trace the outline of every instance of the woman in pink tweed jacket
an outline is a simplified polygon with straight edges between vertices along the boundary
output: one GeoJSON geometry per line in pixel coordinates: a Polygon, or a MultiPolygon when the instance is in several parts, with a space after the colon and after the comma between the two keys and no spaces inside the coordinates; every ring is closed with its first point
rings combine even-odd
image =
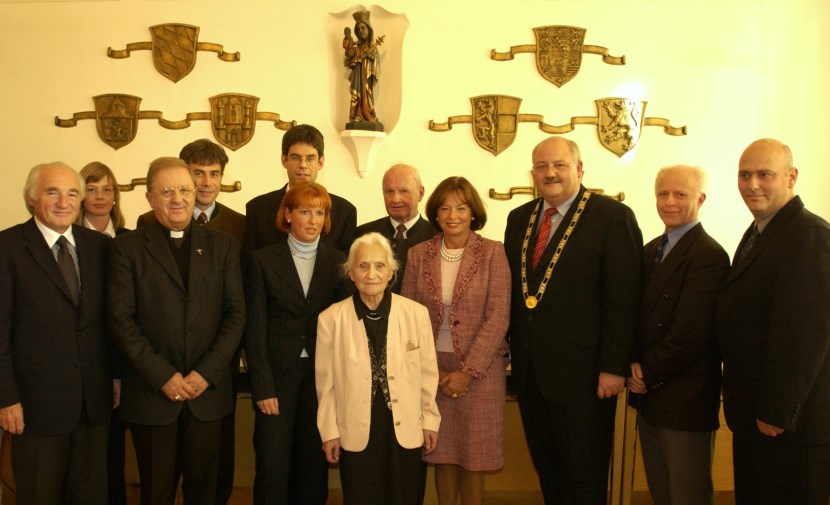
{"type": "Polygon", "coordinates": [[[435,464],[436,488],[440,504],[455,504],[460,493],[462,505],[480,504],[483,496],[484,472],[499,470],[503,465],[503,439],[506,355],[508,348],[505,337],[509,322],[510,296],[510,271],[502,244],[474,233],[486,223],[486,212],[475,188],[464,177],[450,177],[438,185],[426,204],[427,219],[443,232],[409,250],[401,294],[428,307],[436,342],[439,372],[439,389],[437,403],[442,416],[441,439],[433,453],[425,456],[426,461],[435,464]]]}

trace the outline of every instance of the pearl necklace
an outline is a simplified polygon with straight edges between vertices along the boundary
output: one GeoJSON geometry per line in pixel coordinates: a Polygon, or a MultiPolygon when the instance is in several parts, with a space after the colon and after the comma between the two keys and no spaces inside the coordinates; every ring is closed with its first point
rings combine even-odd
{"type": "Polygon", "coordinates": [[[461,248],[460,252],[456,254],[450,254],[446,248],[444,240],[442,239],[440,252],[441,256],[445,261],[452,262],[456,262],[461,260],[463,256],[464,252],[464,248],[461,248]]]}

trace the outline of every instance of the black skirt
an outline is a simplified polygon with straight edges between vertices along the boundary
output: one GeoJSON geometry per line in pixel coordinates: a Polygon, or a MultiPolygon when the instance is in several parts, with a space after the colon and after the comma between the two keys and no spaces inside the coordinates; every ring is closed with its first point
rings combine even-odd
{"type": "Polygon", "coordinates": [[[382,391],[378,388],[373,401],[368,445],[363,451],[355,452],[341,450],[339,465],[344,505],[423,505],[426,479],[426,464],[422,461],[422,448],[407,449],[400,446],[397,441],[394,428],[392,412],[387,408],[382,391]]]}

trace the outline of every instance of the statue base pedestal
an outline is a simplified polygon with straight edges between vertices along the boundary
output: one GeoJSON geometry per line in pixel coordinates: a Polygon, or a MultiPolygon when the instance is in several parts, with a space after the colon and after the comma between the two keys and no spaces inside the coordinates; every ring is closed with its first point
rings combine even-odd
{"type": "MultiPolygon", "coordinates": [[[[386,133],[382,131],[373,131],[357,129],[348,129],[340,133],[341,137],[349,148],[355,160],[357,171],[361,178],[364,178],[371,168],[375,147],[383,142],[386,137],[386,133]]],[[[365,124],[374,124],[372,123],[362,123],[365,124]]]]}
{"type": "Polygon", "coordinates": [[[383,132],[384,128],[383,124],[379,122],[356,121],[354,122],[347,122],[345,126],[345,130],[359,130],[375,132],[383,132]]]}

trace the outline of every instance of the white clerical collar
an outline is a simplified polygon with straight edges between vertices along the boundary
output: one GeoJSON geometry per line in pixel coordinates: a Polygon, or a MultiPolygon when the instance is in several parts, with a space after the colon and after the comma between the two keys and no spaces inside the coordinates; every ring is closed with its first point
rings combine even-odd
{"type": "Polygon", "coordinates": [[[54,247],[55,244],[61,236],[65,236],[72,246],[76,246],[71,224],[63,234],[61,234],[53,230],[44,224],[35,216],[34,218],[36,225],[42,234],[50,249],[54,247]]]}

